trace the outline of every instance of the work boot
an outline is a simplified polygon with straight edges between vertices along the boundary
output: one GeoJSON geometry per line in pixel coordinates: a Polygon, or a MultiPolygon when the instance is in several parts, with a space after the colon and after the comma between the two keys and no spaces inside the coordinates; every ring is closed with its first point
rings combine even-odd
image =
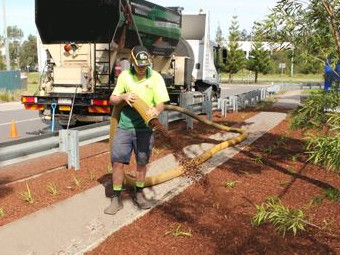
{"type": "Polygon", "coordinates": [[[108,214],[113,215],[117,213],[117,212],[123,208],[123,205],[121,200],[121,196],[113,196],[111,199],[111,203],[104,211],[105,214],[108,214]]]}
{"type": "Polygon", "coordinates": [[[141,209],[150,209],[153,205],[152,201],[146,199],[142,191],[140,190],[139,190],[135,192],[135,198],[134,196],[133,200],[140,210],[141,209]]]}

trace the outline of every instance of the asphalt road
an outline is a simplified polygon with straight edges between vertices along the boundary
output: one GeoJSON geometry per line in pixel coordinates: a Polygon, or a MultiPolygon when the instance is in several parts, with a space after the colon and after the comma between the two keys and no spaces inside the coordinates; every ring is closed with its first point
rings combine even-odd
{"type": "Polygon", "coordinates": [[[0,103],[0,143],[11,141],[17,139],[22,139],[28,137],[35,136],[44,133],[51,132],[50,125],[42,123],[41,119],[39,118],[38,111],[29,110],[25,110],[20,102],[12,102],[8,103],[0,103]],[[17,131],[19,138],[10,138],[11,124],[13,120],[14,121],[17,131]]]}
{"type": "Polygon", "coordinates": [[[262,88],[266,88],[270,86],[271,85],[263,84],[250,85],[238,84],[221,84],[221,97],[225,97],[232,96],[248,92],[250,92],[250,91],[262,88]]]}

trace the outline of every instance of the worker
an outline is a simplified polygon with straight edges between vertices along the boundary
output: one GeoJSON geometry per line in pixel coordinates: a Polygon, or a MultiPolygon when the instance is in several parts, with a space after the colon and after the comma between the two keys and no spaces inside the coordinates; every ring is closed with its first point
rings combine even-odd
{"type": "Polygon", "coordinates": [[[135,192],[133,198],[134,203],[141,209],[150,209],[154,204],[144,196],[143,190],[145,182],[147,167],[153,146],[154,142],[154,134],[152,128],[147,125],[137,111],[131,105],[139,96],[149,107],[145,113],[150,116],[157,116],[164,110],[164,104],[170,100],[165,84],[164,80],[158,72],[152,69],[150,55],[147,49],[143,46],[138,45],[131,50],[130,55],[131,68],[122,72],[118,77],[117,84],[110,98],[110,104],[117,105],[126,102],[126,106],[123,107],[117,129],[112,144],[112,153],[111,157],[112,167],[113,195],[111,199],[111,204],[103,211],[107,214],[114,215],[123,207],[121,195],[124,173],[124,166],[129,164],[132,152],[133,150],[136,158],[136,179],[135,192]]]}

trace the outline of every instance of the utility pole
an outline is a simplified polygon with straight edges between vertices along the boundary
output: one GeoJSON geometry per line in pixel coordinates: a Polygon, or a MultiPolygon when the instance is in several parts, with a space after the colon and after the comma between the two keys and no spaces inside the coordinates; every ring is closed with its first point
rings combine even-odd
{"type": "Polygon", "coordinates": [[[294,75],[294,53],[295,55],[294,48],[295,48],[293,44],[292,46],[292,50],[291,63],[291,77],[295,76],[294,75]]]}
{"type": "Polygon", "coordinates": [[[7,31],[6,16],[5,0],[2,0],[3,4],[3,15],[4,31],[5,48],[6,60],[6,64],[7,70],[10,70],[10,61],[9,48],[9,44],[7,31]]]}

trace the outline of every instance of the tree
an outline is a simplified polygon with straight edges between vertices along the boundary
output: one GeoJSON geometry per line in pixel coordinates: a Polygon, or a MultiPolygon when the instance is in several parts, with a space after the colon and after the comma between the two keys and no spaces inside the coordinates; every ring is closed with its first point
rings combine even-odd
{"type": "Polygon", "coordinates": [[[249,58],[247,62],[247,68],[255,73],[255,83],[257,83],[258,78],[258,74],[261,73],[265,74],[269,72],[270,68],[270,56],[269,52],[263,49],[261,37],[258,37],[252,44],[252,49],[249,54],[249,58]]]}
{"type": "Polygon", "coordinates": [[[20,65],[19,60],[19,54],[21,45],[21,41],[23,37],[23,33],[21,29],[17,28],[17,26],[8,26],[7,29],[7,33],[9,41],[9,52],[11,63],[11,67],[14,68],[19,68],[20,65]]]}
{"type": "Polygon", "coordinates": [[[229,73],[229,82],[232,82],[233,78],[233,75],[242,69],[244,65],[245,59],[244,53],[240,48],[240,46],[238,42],[240,39],[240,33],[238,29],[239,27],[237,16],[233,16],[232,20],[231,25],[229,28],[228,47],[227,63],[225,66],[225,71],[229,73]]]}
{"type": "Polygon", "coordinates": [[[216,41],[217,46],[214,50],[214,61],[217,71],[219,72],[221,71],[221,67],[223,67],[223,50],[222,52],[224,38],[222,32],[220,25],[218,25],[216,32],[215,43],[216,41]]]}
{"type": "MultiPolygon", "coordinates": [[[[337,61],[340,61],[340,33],[338,29],[340,17],[340,7],[339,0],[312,0],[308,1],[288,0],[280,0],[263,24],[262,28],[264,33],[270,37],[279,40],[292,42],[295,47],[295,52],[298,52],[302,56],[320,60],[322,62],[331,57],[337,61]]],[[[340,147],[340,124],[339,115],[336,109],[340,108],[339,92],[337,87],[334,90],[317,92],[309,97],[304,103],[295,113],[292,126],[303,128],[314,128],[314,130],[319,130],[321,125],[323,128],[322,132],[307,137],[308,142],[307,151],[310,161],[327,167],[327,169],[340,173],[340,167],[339,155],[340,147]],[[325,109],[330,109],[330,113],[325,113],[325,109]]]]}
{"type": "Polygon", "coordinates": [[[294,49],[295,55],[298,55],[300,59],[311,62],[316,61],[322,62],[330,56],[340,59],[340,36],[338,31],[340,16],[340,8],[339,1],[319,0],[302,1],[300,0],[279,0],[273,10],[262,23],[256,23],[261,27],[263,34],[267,39],[284,42],[289,42],[294,45],[294,49]]]}
{"type": "MultiPolygon", "coordinates": [[[[2,56],[2,51],[0,50],[0,70],[4,70],[6,67],[5,63],[5,59],[3,55],[2,56]]],[[[2,49],[4,48],[4,39],[0,34],[0,49],[2,49]]]]}
{"type": "Polygon", "coordinates": [[[218,46],[221,46],[223,43],[224,38],[223,37],[222,31],[220,25],[218,25],[216,32],[216,34],[215,41],[218,46]]]}
{"type": "Polygon", "coordinates": [[[36,36],[30,35],[29,35],[27,40],[23,42],[22,46],[21,46],[19,55],[20,63],[20,67],[22,70],[26,70],[27,67],[32,68],[34,68],[37,64],[38,61],[37,50],[36,36]]]}
{"type": "Polygon", "coordinates": [[[14,41],[21,41],[24,35],[22,30],[20,29],[16,26],[8,26],[7,29],[7,33],[9,40],[13,42],[14,41]]]}
{"type": "Polygon", "coordinates": [[[243,29],[240,35],[240,40],[243,41],[247,41],[251,39],[251,37],[247,32],[247,30],[243,29]]]}

